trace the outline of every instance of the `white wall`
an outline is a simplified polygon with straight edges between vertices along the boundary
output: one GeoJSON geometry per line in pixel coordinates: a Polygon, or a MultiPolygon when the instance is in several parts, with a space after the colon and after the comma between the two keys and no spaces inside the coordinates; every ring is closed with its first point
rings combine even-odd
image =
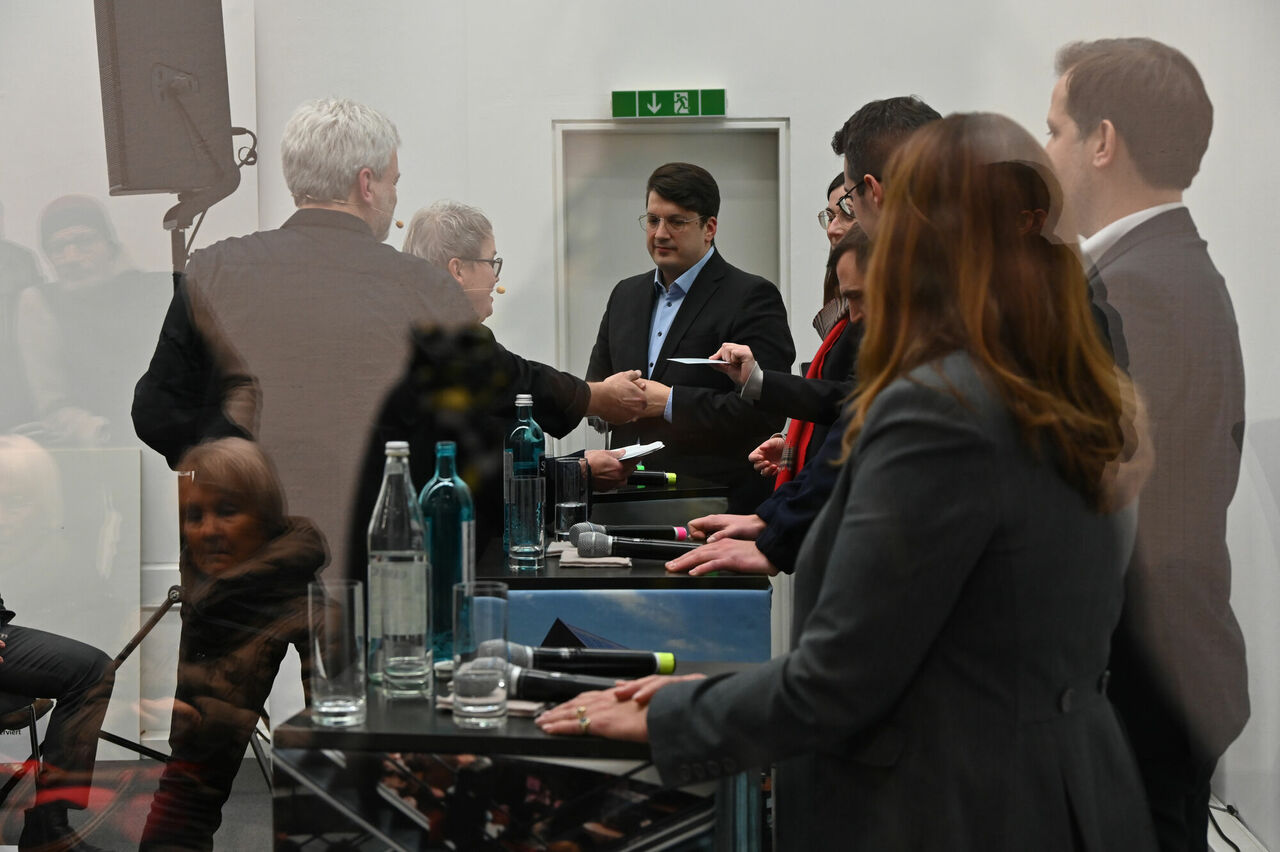
{"type": "MultiPolygon", "coordinates": [[[[612,88],[724,87],[730,117],[785,117],[791,122],[791,323],[801,351],[814,348],[808,321],[817,304],[826,243],[813,218],[839,162],[827,145],[832,132],[855,108],[871,98],[915,92],[943,112],[980,109],[1006,112],[1039,135],[1053,80],[1052,52],[1068,39],[1147,34],[1182,48],[1200,68],[1216,107],[1216,129],[1200,175],[1186,197],[1234,298],[1246,362],[1250,422],[1280,417],[1280,387],[1269,368],[1280,354],[1271,325],[1280,314],[1280,292],[1269,283],[1278,261],[1273,222],[1280,177],[1267,150],[1280,138],[1280,116],[1274,108],[1280,70],[1273,43],[1280,30],[1280,5],[1268,0],[1238,0],[1209,6],[1189,0],[1096,0],[1048,5],[993,0],[885,4],[700,2],[486,2],[226,0],[233,120],[258,130],[263,158],[254,177],[209,217],[200,244],[226,233],[276,226],[291,212],[275,153],[290,109],[306,98],[335,94],[361,99],[389,113],[402,132],[400,215],[444,196],[480,205],[493,219],[508,268],[492,326],[504,343],[530,357],[554,362],[552,120],[606,118],[612,88]]],[[[67,190],[106,194],[91,11],[83,0],[10,0],[0,5],[0,196],[6,205],[9,238],[34,246],[34,216],[45,202],[67,190]]],[[[1255,718],[1225,762],[1221,787],[1272,845],[1280,849],[1280,679],[1277,675],[1277,511],[1260,472],[1279,448],[1247,441],[1245,467],[1230,523],[1238,610],[1249,640],[1255,718]]],[[[162,267],[168,244],[154,227],[167,198],[111,199],[108,204],[140,255],[162,267]]],[[[145,504],[143,561],[172,561],[172,511],[168,496],[145,504]]],[[[618,276],[647,264],[638,232],[634,244],[618,246],[618,276]]]]}

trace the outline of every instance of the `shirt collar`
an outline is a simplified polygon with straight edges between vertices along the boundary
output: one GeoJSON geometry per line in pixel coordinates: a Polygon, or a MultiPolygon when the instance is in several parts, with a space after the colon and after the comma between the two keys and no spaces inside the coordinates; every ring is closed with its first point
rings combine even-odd
{"type": "Polygon", "coordinates": [[[1096,264],[1123,236],[1145,222],[1165,212],[1185,207],[1184,202],[1172,202],[1147,208],[1117,219],[1100,229],[1089,237],[1080,241],[1080,249],[1092,264],[1096,264]]]}
{"type": "Polygon", "coordinates": [[[354,214],[347,212],[322,208],[304,207],[296,210],[285,222],[282,227],[301,226],[312,226],[331,227],[351,231],[355,233],[367,235],[372,239],[373,235],[367,222],[354,214]]]}
{"type": "Polygon", "coordinates": [[[663,286],[660,270],[654,269],[654,282],[656,287],[662,293],[670,293],[683,295],[688,293],[693,283],[714,253],[716,248],[712,244],[700,260],[674,280],[669,291],[663,286]]]}

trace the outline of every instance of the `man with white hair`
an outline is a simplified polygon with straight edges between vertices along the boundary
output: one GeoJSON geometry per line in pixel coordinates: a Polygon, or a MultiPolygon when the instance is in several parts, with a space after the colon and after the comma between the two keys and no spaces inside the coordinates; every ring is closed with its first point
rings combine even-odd
{"type": "MultiPolygon", "coordinates": [[[[324,99],[300,105],[284,128],[280,152],[285,179],[298,210],[279,228],[223,241],[193,254],[169,310],[149,370],[137,384],[132,415],[139,437],[174,463],[188,447],[211,438],[238,435],[258,440],[278,467],[291,513],[311,518],[328,539],[335,575],[359,565],[364,543],[349,533],[365,447],[378,412],[409,361],[411,328],[456,328],[475,323],[475,314],[456,285],[426,262],[385,245],[397,200],[399,135],[393,123],[374,109],[346,99],[324,99]]],[[[545,404],[536,412],[540,423],[553,434],[568,432],[593,405],[610,417],[625,417],[615,404],[629,381],[591,386],[566,374],[533,369],[529,363],[496,346],[511,385],[502,392],[533,391],[545,404]]]]}

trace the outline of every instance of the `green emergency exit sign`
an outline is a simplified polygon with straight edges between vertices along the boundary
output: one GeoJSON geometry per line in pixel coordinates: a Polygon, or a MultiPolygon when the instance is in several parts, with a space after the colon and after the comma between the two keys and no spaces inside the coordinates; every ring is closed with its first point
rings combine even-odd
{"type": "Polygon", "coordinates": [[[630,118],[696,116],[725,116],[725,89],[684,89],[679,90],[612,91],[612,116],[616,118],[630,118]]]}

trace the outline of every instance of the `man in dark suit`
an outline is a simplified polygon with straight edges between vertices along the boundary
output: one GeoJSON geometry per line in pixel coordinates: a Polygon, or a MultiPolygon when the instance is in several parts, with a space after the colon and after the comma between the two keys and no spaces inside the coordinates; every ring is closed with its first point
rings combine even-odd
{"type": "Polygon", "coordinates": [[[651,459],[650,467],[694,476],[729,486],[729,511],[750,511],[768,492],[768,483],[756,475],[746,455],[782,425],[782,417],[758,410],[740,397],[729,378],[707,367],[671,363],[672,357],[709,357],[727,340],[749,345],[764,368],[789,371],[795,353],[781,297],[773,283],[729,265],[714,246],[720,199],[716,180],[704,169],[688,163],[670,163],[655,169],[646,186],[647,209],[640,221],[646,233],[646,246],[657,268],[619,282],[610,297],[587,371],[587,381],[599,380],[625,369],[642,370],[648,404],[644,416],[634,423],[615,430],[615,445],[662,440],[667,448],[651,459]]]}
{"type": "MultiPolygon", "coordinates": [[[[747,516],[712,515],[692,520],[689,526],[710,537],[710,543],[669,563],[672,570],[704,573],[721,569],[756,573],[794,570],[796,554],[810,526],[827,499],[836,479],[829,462],[840,454],[840,436],[845,429],[837,423],[823,441],[810,442],[812,459],[806,462],[798,477],[783,484],[747,516]]],[[[868,238],[874,238],[886,189],[883,179],[890,156],[916,129],[941,117],[937,111],[915,96],[900,96],[868,102],[851,115],[833,135],[830,146],[844,160],[844,193],[832,204],[855,222],[868,238]]],[[[797,397],[777,394],[779,388],[809,385],[826,399],[826,416],[833,420],[852,386],[852,374],[847,383],[815,384],[799,377],[766,373],[747,347],[726,347],[720,355],[737,366],[735,381],[744,385],[744,398],[759,398],[758,407],[772,402],[789,406],[797,397]],[[751,391],[752,375],[759,375],[759,389],[751,391]]],[[[848,301],[862,290],[861,274],[841,276],[841,292],[848,301]]],[[[824,412],[785,407],[787,414],[805,419],[824,412]]],[[[858,327],[856,340],[849,335],[851,365],[856,358],[862,331],[858,327]]],[[[845,272],[865,271],[867,254],[845,272]]]]}
{"type": "Polygon", "coordinates": [[[1163,850],[1205,849],[1210,781],[1217,759],[1240,732],[1249,714],[1244,641],[1230,606],[1230,560],[1225,539],[1226,513],[1237,484],[1244,424],[1244,381],[1239,341],[1231,299],[1182,200],[1206,149],[1212,124],[1212,106],[1195,67],[1179,51],[1149,39],[1119,39],[1066,45],[1057,56],[1058,79],[1048,114],[1050,138],[1046,146],[1061,180],[1082,244],[1095,301],[1106,314],[1118,365],[1129,373],[1148,403],[1156,464],[1140,498],[1137,539],[1126,581],[1126,604],[1111,650],[1112,696],[1135,748],[1163,850]]]}

